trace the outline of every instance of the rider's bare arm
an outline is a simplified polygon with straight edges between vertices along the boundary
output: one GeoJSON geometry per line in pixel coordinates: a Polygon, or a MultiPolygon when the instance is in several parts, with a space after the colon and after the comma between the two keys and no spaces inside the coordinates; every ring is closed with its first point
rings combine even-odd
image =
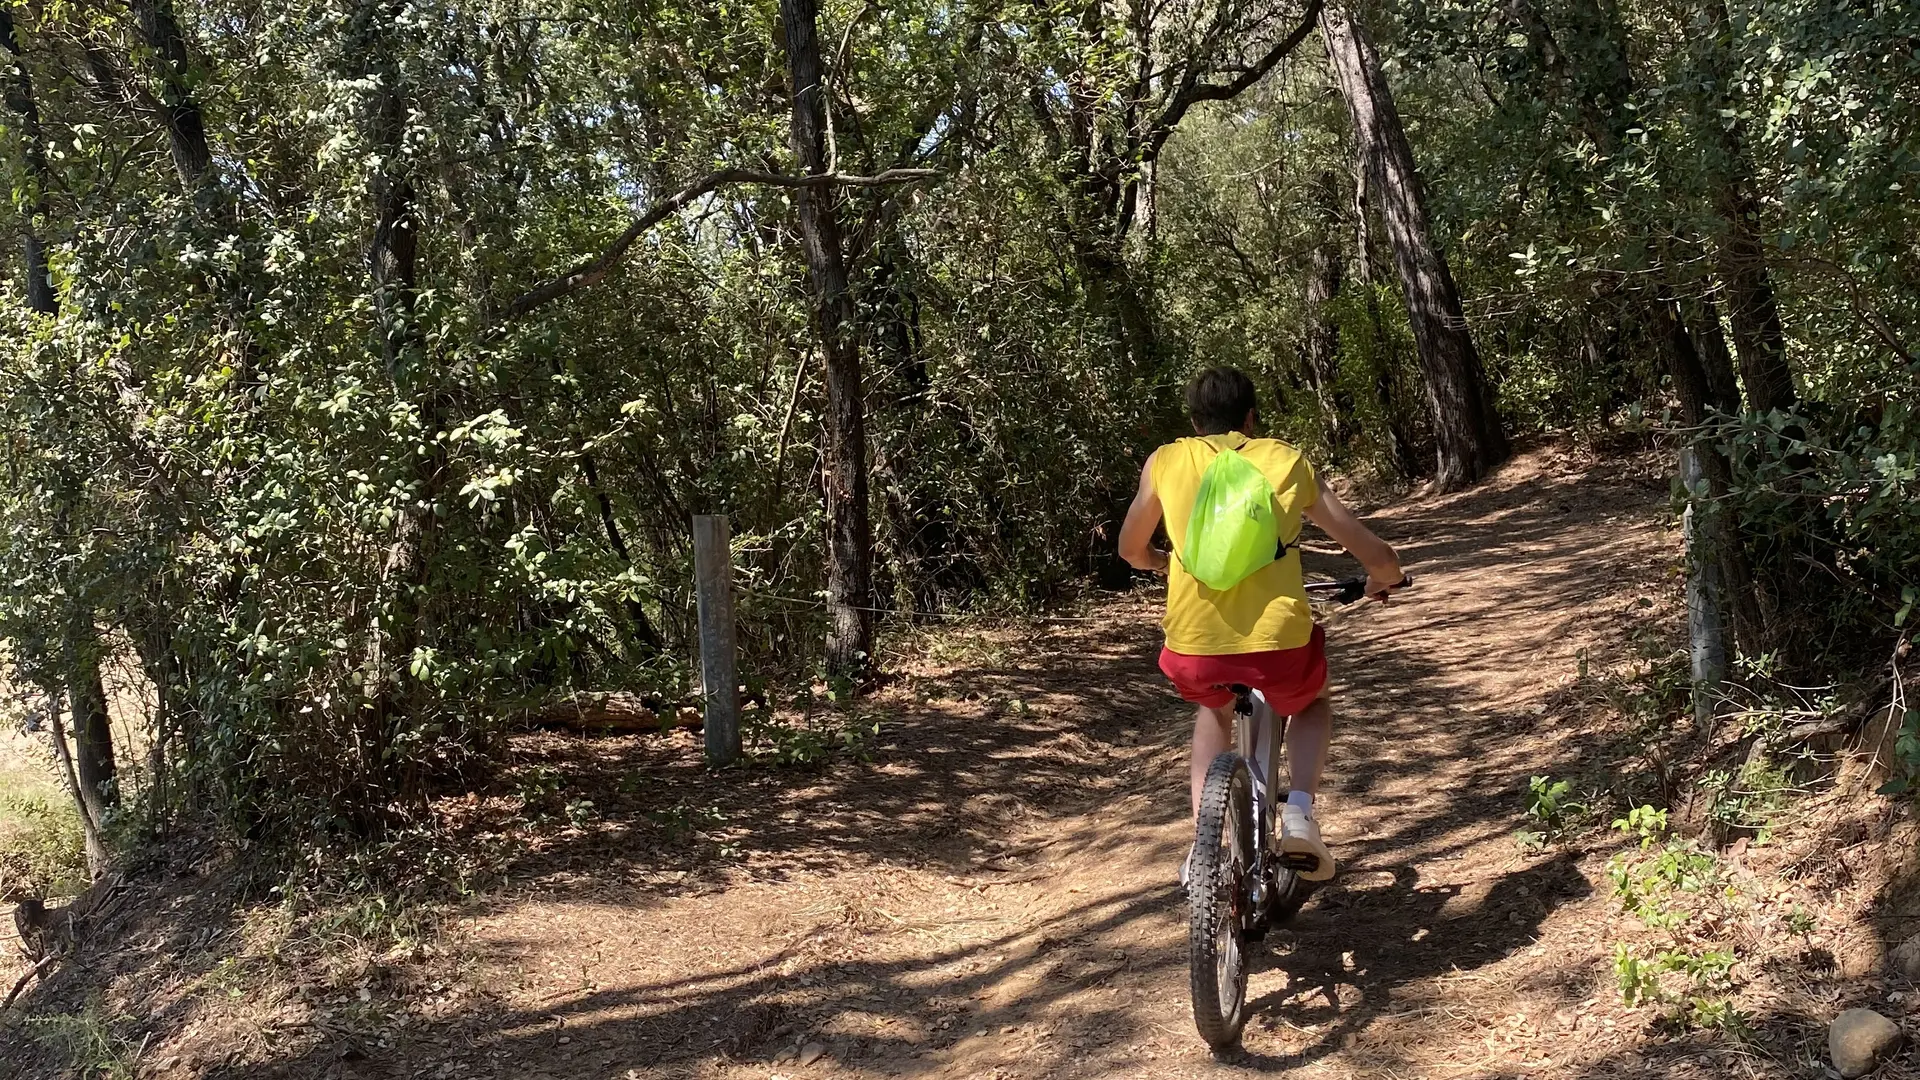
{"type": "Polygon", "coordinates": [[[1385,598],[1385,594],[1402,583],[1404,576],[1395,550],[1355,517],[1332,490],[1322,487],[1315,503],[1302,512],[1363,565],[1368,573],[1367,595],[1385,598]]]}
{"type": "Polygon", "coordinates": [[[1169,564],[1169,553],[1155,550],[1151,545],[1154,532],[1160,523],[1163,512],[1161,501],[1153,486],[1151,469],[1153,458],[1151,454],[1142,469],[1137,493],[1131,504],[1119,535],[1118,554],[1134,568],[1164,574],[1169,564]]]}

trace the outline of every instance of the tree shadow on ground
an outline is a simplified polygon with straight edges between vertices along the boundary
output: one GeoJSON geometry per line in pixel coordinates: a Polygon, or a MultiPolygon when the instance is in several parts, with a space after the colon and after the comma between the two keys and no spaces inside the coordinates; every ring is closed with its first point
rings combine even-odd
{"type": "MultiPolygon", "coordinates": [[[[1224,1056],[1232,1064],[1263,1072],[1283,1072],[1306,1066],[1346,1046],[1380,1016],[1429,1005],[1430,992],[1402,1002],[1400,988],[1452,973],[1465,973],[1536,943],[1542,921],[1558,905],[1588,897],[1592,888],[1568,858],[1557,858],[1500,876],[1477,904],[1456,911],[1462,888],[1456,884],[1422,884],[1415,868],[1403,864],[1378,870],[1391,875],[1392,885],[1348,894],[1305,910],[1289,931],[1272,966],[1285,975],[1285,987],[1266,993],[1250,1004],[1251,1025],[1271,1029],[1282,1027],[1312,1034],[1309,1042],[1283,1055],[1244,1051],[1224,1056]],[[1364,933],[1346,933],[1347,926],[1364,926],[1364,933]]],[[[1542,987],[1543,997],[1577,1000],[1591,989],[1577,980],[1562,987],[1542,987]]]]}
{"type": "MultiPolygon", "coordinates": [[[[957,910],[921,925],[832,894],[822,912],[787,911],[778,936],[760,924],[689,926],[697,942],[677,974],[558,987],[543,996],[514,985],[485,986],[457,1001],[398,976],[371,1001],[315,1011],[243,1063],[186,1065],[197,1076],[618,1078],[633,1069],[652,1080],[767,1065],[799,1036],[820,1038],[835,1075],[991,1075],[996,1068],[1060,1078],[1122,1073],[1133,1049],[1148,1038],[1191,1048],[1191,1027],[1138,1031],[1142,1005],[1185,1002],[1184,896],[1170,880],[1184,847],[1186,710],[1157,677],[1155,604],[1144,594],[1103,607],[1094,620],[981,629],[944,669],[916,672],[853,711],[882,725],[861,758],[816,769],[707,770],[690,735],[587,738],[533,734],[517,744],[526,769],[545,767],[559,788],[537,795],[553,823],[511,835],[518,851],[498,888],[474,904],[474,916],[517,911],[523,933],[495,935],[485,962],[493,973],[539,966],[564,944],[534,922],[567,907],[630,934],[658,906],[685,920],[703,897],[760,887],[787,903],[824,880],[922,878],[951,883],[957,910]],[[1030,886],[1024,910],[983,917],[1003,882],[1030,886]],[[1165,867],[1165,873],[1107,883],[1088,868],[1165,867]],[[1066,901],[1049,883],[1070,871],[1087,890],[1066,901]],[[558,823],[578,803],[593,804],[578,825],[558,823]]],[[[1619,513],[1626,529],[1647,495],[1530,476],[1381,516],[1383,531],[1402,540],[1421,583],[1406,603],[1343,614],[1330,633],[1335,676],[1343,702],[1331,793],[1353,809],[1350,835],[1335,837],[1344,877],[1317,896],[1255,974],[1254,1031],[1306,1031],[1283,1052],[1241,1055],[1232,1064],[1272,1072],[1323,1060],[1385,1016],[1426,1006],[1445,979],[1533,946],[1548,913],[1589,889],[1566,859],[1487,867],[1464,856],[1512,832],[1528,774],[1598,768],[1618,757],[1608,732],[1566,729],[1534,709],[1543,673],[1521,669],[1489,693],[1488,666],[1553,649],[1625,581],[1644,577],[1645,545],[1555,544],[1568,516],[1619,513]],[[1496,630],[1507,646],[1491,657],[1483,641],[1496,630]]],[[[510,780],[475,799],[474,833],[497,830],[522,804],[510,780]]],[[[152,1026],[159,1045],[176,1036],[190,1012],[168,1012],[152,1026]]],[[[1351,561],[1313,557],[1313,574],[1346,577],[1351,561]]]]}
{"type": "MultiPolygon", "coordinates": [[[[603,739],[535,736],[519,743],[522,762],[555,770],[565,785],[554,801],[584,799],[594,804],[592,824],[557,830],[535,840],[510,868],[515,882],[558,895],[613,885],[663,897],[743,879],[767,881],[881,863],[961,874],[1006,855],[1006,836],[1045,817],[1068,817],[1113,798],[1180,732],[1169,721],[1171,695],[1142,674],[1150,669],[1152,618],[1142,605],[1137,622],[984,630],[999,647],[1027,653],[1024,666],[974,664],[902,681],[876,698],[825,717],[830,730],[879,731],[847,753],[816,767],[751,766],[717,772],[704,765],[691,734],[603,739]]],[[[1158,800],[1148,811],[1160,823],[1184,813],[1178,800],[1158,800]]]]}
{"type": "Polygon", "coordinates": [[[156,1002],[148,996],[161,987],[197,984],[237,952],[249,884],[245,877],[225,869],[214,845],[196,836],[176,836],[166,863],[136,867],[124,880],[115,875],[49,915],[62,925],[63,952],[44,980],[31,984],[14,1009],[0,1014],[0,1078],[53,1077],[68,1068],[134,1056],[134,1048],[182,1032],[201,1014],[201,1001],[192,995],[172,995],[156,1002]],[[118,991],[111,1001],[103,990],[108,986],[118,991]]]}
{"type": "MultiPolygon", "coordinates": [[[[1177,938],[1127,957],[1088,956],[1080,943],[1102,938],[1182,904],[1182,895],[1170,883],[1123,892],[1062,918],[1045,920],[978,945],[886,963],[821,961],[793,967],[778,953],[747,966],[625,988],[600,990],[535,1008],[486,1010],[425,1039],[398,1039],[374,1058],[358,1059],[341,1043],[324,1043],[290,1060],[209,1075],[387,1077],[430,1075],[609,1078],[638,1067],[651,1077],[690,1075],[713,1063],[770,1062],[788,1027],[848,1011],[879,1019],[880,1035],[831,1040],[836,1075],[991,1075],[992,1069],[1017,1062],[1025,1076],[1098,1076],[1115,1065],[1111,1051],[1142,1035],[1133,1025],[1134,991],[1184,979],[1185,941],[1177,938]],[[796,986],[822,985],[824,997],[790,1005],[796,986]],[[944,974],[970,958],[978,961],[962,976],[944,974]],[[1010,985],[1026,987],[1011,996],[995,992],[1010,985]]],[[[1284,1058],[1234,1054],[1231,1063],[1261,1071],[1284,1071],[1339,1050],[1343,1037],[1394,1006],[1398,987],[1448,971],[1470,971],[1533,941],[1543,916],[1561,901],[1583,894],[1585,882],[1558,861],[1503,876],[1484,901],[1456,914],[1445,911],[1456,890],[1418,886],[1413,870],[1401,867],[1395,886],[1341,901],[1338,911],[1309,911],[1289,934],[1294,945],[1276,964],[1289,975],[1289,989],[1254,1001],[1255,1024],[1274,1021],[1323,1029],[1316,1042],[1284,1058]],[[1361,920],[1370,928],[1367,940],[1342,941],[1339,924],[1361,920]]]]}
{"type": "MultiPolygon", "coordinates": [[[[1344,617],[1332,632],[1337,678],[1351,714],[1332,775],[1335,794],[1364,807],[1363,832],[1339,840],[1344,879],[1315,899],[1255,974],[1254,1030],[1308,1032],[1285,1052],[1235,1055],[1230,1065],[1278,1072],[1323,1060],[1384,1016],[1428,1006],[1444,981],[1534,946],[1549,912],[1591,891],[1569,859],[1530,860],[1515,869],[1461,864],[1462,855],[1512,832],[1528,774],[1608,763],[1617,752],[1605,731],[1566,731],[1532,708],[1543,676],[1523,669],[1495,696],[1476,692],[1491,658],[1477,632],[1497,626],[1507,660],[1549,650],[1641,570],[1646,552],[1626,544],[1607,551],[1554,542],[1566,515],[1617,512],[1635,528],[1620,492],[1582,492],[1548,478],[1492,485],[1438,508],[1386,516],[1386,531],[1411,536],[1421,585],[1405,604],[1344,617]],[[1428,786],[1389,783],[1429,773],[1428,786]]],[[[1151,606],[1115,607],[1113,621],[983,633],[980,655],[872,704],[888,713],[870,759],[813,774],[758,770],[712,775],[683,746],[568,740],[534,747],[619,828],[562,832],[517,865],[512,895],[638,907],[743,884],[798,883],[813,875],[925,870],[971,882],[1100,861],[1132,844],[1137,864],[1175,866],[1181,850],[1183,709],[1156,679],[1151,606]],[[727,824],[682,847],[641,843],[659,819],[693,799],[727,824]],[[1128,798],[1130,829],[1095,813],[1128,798]],[[1009,841],[1038,834],[1048,843],[1036,850],[1009,841]],[[623,794],[618,779],[638,773],[645,781],[623,794]]],[[[678,977],[581,988],[529,1003],[502,992],[397,1035],[372,1058],[346,1060],[328,1039],[247,1070],[247,1075],[616,1077],[633,1068],[651,1077],[687,1076],[771,1059],[797,1036],[817,1032],[838,1075],[991,1075],[996,1067],[1059,1078],[1123,1072],[1130,1048],[1151,1037],[1192,1044],[1191,1030],[1137,1031],[1138,1006],[1186,987],[1182,893],[1166,878],[1087,892],[1085,902],[956,942],[929,931],[927,947],[874,952],[815,948],[822,937],[881,942],[916,930],[850,916],[728,964],[701,963],[678,977]]],[[[496,961],[534,962],[550,940],[498,940],[496,961]]],[[[1542,996],[1578,999],[1590,985],[1541,986],[1542,996]]],[[[1314,558],[1311,571],[1344,577],[1352,563],[1314,558]]]]}

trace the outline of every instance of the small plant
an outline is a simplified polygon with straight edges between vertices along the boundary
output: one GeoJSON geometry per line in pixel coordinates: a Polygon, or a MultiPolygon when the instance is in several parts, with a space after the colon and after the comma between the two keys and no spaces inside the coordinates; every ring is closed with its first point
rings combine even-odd
{"type": "Polygon", "coordinates": [[[754,760],[785,767],[818,767],[838,758],[866,759],[870,742],[880,734],[880,724],[833,713],[815,714],[798,722],[789,722],[764,712],[759,712],[747,722],[749,753],[754,760]]]}
{"type": "Polygon", "coordinates": [[[1649,849],[1664,836],[1668,823],[1668,811],[1647,805],[1631,808],[1624,818],[1616,819],[1612,824],[1614,828],[1637,838],[1642,851],[1649,849]]]}
{"type": "Polygon", "coordinates": [[[1617,984],[1624,1004],[1632,1008],[1646,1002],[1658,1000],[1662,993],[1657,967],[1634,954],[1625,943],[1616,943],[1615,964],[1617,984]]]}
{"type": "Polygon", "coordinates": [[[1769,838],[1771,821],[1786,805],[1792,789],[1792,781],[1785,768],[1764,760],[1756,760],[1736,773],[1725,769],[1711,770],[1700,779],[1699,785],[1708,795],[1707,817],[1715,835],[1722,840],[1738,832],[1749,832],[1757,842],[1764,843],[1769,838]]]}
{"type": "Polygon", "coordinates": [[[1617,943],[1615,954],[1616,981],[1624,1004],[1634,1008],[1650,1005],[1661,1007],[1664,1021],[1680,1030],[1717,1030],[1737,1038],[1744,1038],[1749,1030],[1745,1016],[1732,1004],[1734,954],[1720,949],[1697,953],[1680,950],[1664,950],[1647,959],[1624,943],[1617,943]]]}
{"type": "Polygon", "coordinates": [[[723,825],[727,820],[726,813],[717,806],[698,807],[684,802],[662,812],[647,816],[664,831],[670,842],[679,843],[697,834],[701,827],[723,825]]]}
{"type": "Polygon", "coordinates": [[[1894,743],[1894,776],[1879,788],[1879,793],[1885,795],[1920,795],[1920,709],[1907,709],[1904,713],[1899,731],[1894,743]]]}
{"type": "Polygon", "coordinates": [[[1618,853],[1608,862],[1607,871],[1624,908],[1655,928],[1671,928],[1687,921],[1688,912],[1671,907],[1667,900],[1675,891],[1702,893],[1717,879],[1718,862],[1690,841],[1665,839],[1668,822],[1667,810],[1641,805],[1613,823],[1615,828],[1638,839],[1638,851],[1618,853]]]}
{"type": "Polygon", "coordinates": [[[1518,834],[1516,839],[1524,849],[1537,850],[1564,837],[1574,821],[1586,812],[1585,806],[1572,800],[1570,781],[1554,780],[1548,776],[1537,775],[1530,778],[1525,812],[1532,826],[1518,834]]]}
{"type": "Polygon", "coordinates": [[[575,828],[583,828],[591,822],[595,815],[595,805],[592,801],[584,799],[569,800],[564,809],[568,820],[575,828]]]}
{"type": "Polygon", "coordinates": [[[94,1080],[131,1080],[135,1077],[138,1048],[115,1032],[100,1000],[96,998],[84,1008],[70,1013],[27,1017],[28,1036],[64,1057],[77,1075],[94,1080]]]}
{"type": "Polygon", "coordinates": [[[1787,925],[1789,932],[1804,939],[1808,939],[1816,926],[1816,919],[1799,904],[1795,904],[1789,913],[1787,919],[1787,925]]]}
{"type": "Polygon", "coordinates": [[[545,800],[559,793],[563,786],[563,780],[557,770],[547,765],[538,765],[526,770],[515,779],[515,795],[526,805],[532,805],[545,800]]]}
{"type": "Polygon", "coordinates": [[[1686,1026],[1696,1030],[1717,1030],[1731,1038],[1741,1041],[1748,1041],[1754,1033],[1745,1014],[1735,1006],[1730,998],[1703,998],[1696,996],[1689,999],[1687,1005],[1686,1026]]]}
{"type": "Polygon", "coordinates": [[[843,705],[851,701],[857,690],[856,684],[845,675],[836,673],[824,676],[827,699],[831,702],[843,705]]]}

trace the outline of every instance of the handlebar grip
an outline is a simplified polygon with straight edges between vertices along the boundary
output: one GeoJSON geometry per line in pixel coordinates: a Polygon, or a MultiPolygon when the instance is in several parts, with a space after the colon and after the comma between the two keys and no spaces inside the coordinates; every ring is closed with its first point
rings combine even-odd
{"type": "MultiPolygon", "coordinates": [[[[1343,606],[1350,605],[1373,595],[1384,597],[1385,593],[1371,594],[1367,592],[1368,579],[1364,576],[1334,581],[1307,583],[1307,592],[1318,593],[1343,606]]],[[[1414,578],[1404,573],[1401,581],[1389,588],[1386,593],[1413,587],[1414,578]]]]}
{"type": "Polygon", "coordinates": [[[1337,595],[1338,601],[1343,605],[1348,605],[1370,597],[1384,598],[1391,593],[1413,587],[1413,578],[1403,572],[1402,580],[1380,593],[1370,594],[1366,591],[1367,578],[1356,578],[1348,581],[1337,595]]]}

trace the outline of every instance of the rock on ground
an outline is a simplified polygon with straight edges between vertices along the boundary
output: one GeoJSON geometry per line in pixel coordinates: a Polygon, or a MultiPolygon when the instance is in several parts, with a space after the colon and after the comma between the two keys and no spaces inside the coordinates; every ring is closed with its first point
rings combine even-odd
{"type": "Polygon", "coordinates": [[[1892,1021],[1872,1010],[1857,1008],[1843,1011],[1831,1024],[1828,1037],[1829,1056],[1836,1070],[1845,1078],[1861,1077],[1874,1070],[1900,1047],[1904,1040],[1903,1030],[1892,1021]]]}
{"type": "Polygon", "coordinates": [[[1920,981],[1920,935],[1915,935],[1894,950],[1887,959],[1889,968],[1917,981],[1920,981]]]}

